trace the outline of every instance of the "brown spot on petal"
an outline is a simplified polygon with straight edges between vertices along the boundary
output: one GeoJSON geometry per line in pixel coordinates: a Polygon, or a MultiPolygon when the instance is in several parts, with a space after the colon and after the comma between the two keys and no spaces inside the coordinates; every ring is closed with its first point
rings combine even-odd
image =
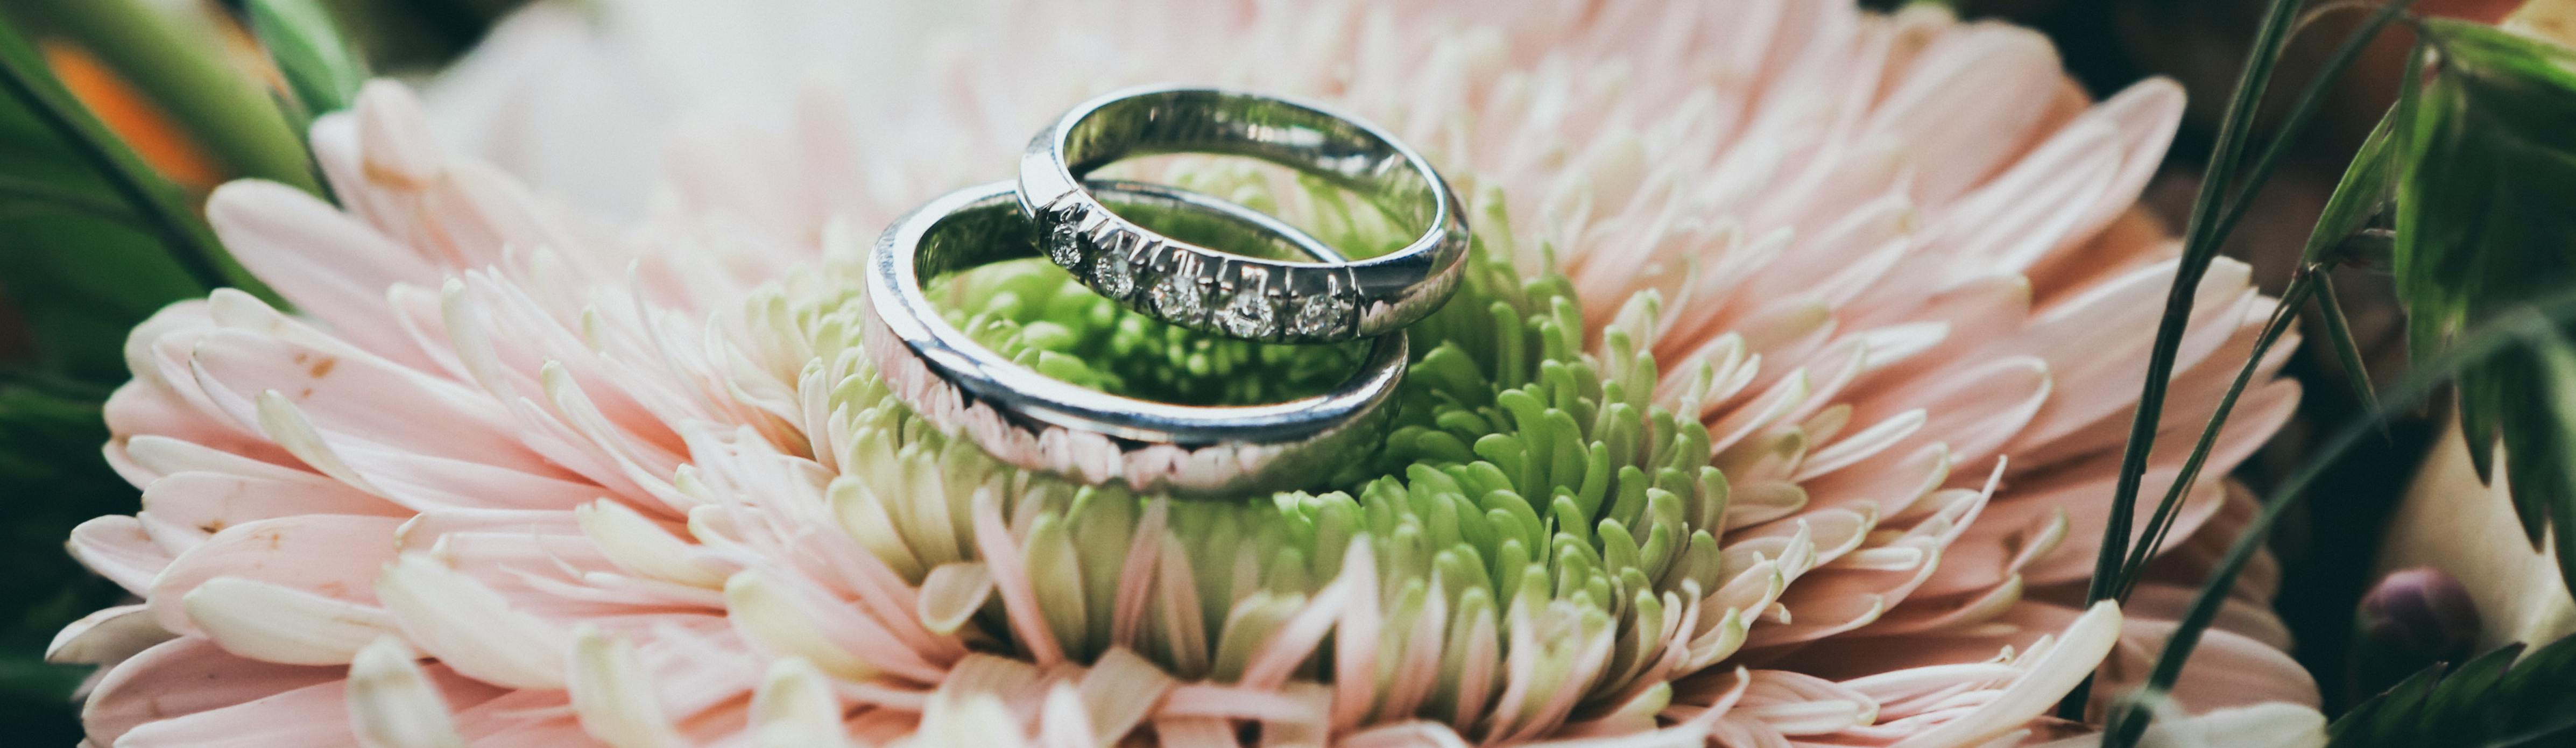
{"type": "MultiPolygon", "coordinates": [[[[327,357],[311,364],[307,372],[314,378],[326,377],[336,366],[338,361],[337,357],[327,357]]],[[[303,357],[299,354],[297,363],[303,363],[303,357]]]]}
{"type": "Polygon", "coordinates": [[[424,189],[429,185],[426,180],[404,172],[394,166],[370,159],[364,159],[361,163],[361,172],[367,180],[393,189],[411,191],[424,189]]]}

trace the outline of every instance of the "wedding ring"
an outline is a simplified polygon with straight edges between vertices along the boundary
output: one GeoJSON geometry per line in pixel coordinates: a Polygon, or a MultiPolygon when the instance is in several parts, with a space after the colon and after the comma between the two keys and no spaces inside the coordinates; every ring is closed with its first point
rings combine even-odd
{"type": "Polygon", "coordinates": [[[1333,342],[1392,333],[1434,311],[1455,290],[1470,237],[1461,204],[1437,172],[1421,156],[1372,124],[1316,105],[1269,96],[1220,89],[1151,87],[1113,93],[1079,104],[1031,141],[1020,162],[1019,205],[1040,226],[1048,257],[1104,296],[1173,325],[1244,339],[1298,343],[1333,342]],[[1158,233],[1104,206],[1083,181],[1093,170],[1123,158],[1171,152],[1243,156],[1291,167],[1359,195],[1399,225],[1423,227],[1417,238],[1397,251],[1357,261],[1282,261],[1229,254],[1158,233]]]}
{"type": "MultiPolygon", "coordinates": [[[[1010,182],[997,182],[942,195],[897,220],[879,237],[864,272],[870,317],[864,343],[893,394],[935,427],[953,436],[962,433],[1003,462],[1096,484],[1121,482],[1142,493],[1227,494],[1310,486],[1376,445],[1387,423],[1381,409],[1403,374],[1407,347],[1402,332],[1376,338],[1359,370],[1329,393],[1279,403],[1244,406],[1199,406],[1154,402],[1100,392],[1045,376],[986,348],[946,321],[925,292],[924,279],[1040,253],[1037,227],[1016,209],[1010,182]]],[[[1272,217],[1223,200],[1142,183],[1095,181],[1085,187],[1119,209],[1211,243],[1295,251],[1329,262],[1341,259],[1334,250],[1272,217]]]]}

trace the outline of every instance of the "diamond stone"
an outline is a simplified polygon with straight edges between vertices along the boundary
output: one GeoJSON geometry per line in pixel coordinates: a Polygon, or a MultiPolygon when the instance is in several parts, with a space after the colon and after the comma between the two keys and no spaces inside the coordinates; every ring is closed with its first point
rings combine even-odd
{"type": "Polygon", "coordinates": [[[1161,279],[1150,292],[1150,299],[1158,313],[1167,321],[1179,324],[1193,324],[1205,314],[1205,300],[1194,276],[1176,273],[1161,279]]]}
{"type": "Polygon", "coordinates": [[[1228,335],[1240,338],[1255,339],[1270,336],[1274,331],[1274,307],[1269,298],[1258,290],[1246,289],[1233,297],[1217,314],[1217,324],[1228,335]]]}
{"type": "Polygon", "coordinates": [[[1124,298],[1134,290],[1135,284],[1130,259],[1113,244],[1101,255],[1093,266],[1091,275],[1094,289],[1113,299],[1124,298]]]}
{"type": "Polygon", "coordinates": [[[1073,221],[1064,220],[1052,225],[1046,243],[1050,259],[1059,266],[1069,269],[1079,267],[1084,255],[1081,236],[1078,227],[1073,221]]]}
{"type": "Polygon", "coordinates": [[[1289,323],[1289,329],[1292,334],[1300,336],[1323,336],[1338,332],[1343,326],[1352,306],[1348,300],[1333,294],[1319,294],[1298,299],[1294,305],[1294,313],[1289,323]]]}

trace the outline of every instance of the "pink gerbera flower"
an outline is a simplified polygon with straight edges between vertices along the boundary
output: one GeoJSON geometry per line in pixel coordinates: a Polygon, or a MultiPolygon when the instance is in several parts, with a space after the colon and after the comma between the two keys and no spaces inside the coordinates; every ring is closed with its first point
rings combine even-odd
{"type": "MultiPolygon", "coordinates": [[[[109,403],[110,458],[145,494],[141,513],[89,521],[70,541],[83,561],[140,597],[66,629],[53,655],[106,665],[83,714],[96,745],[1093,745],[1465,745],[1594,738],[1727,745],[2000,746],[2069,729],[2041,715],[2099,665],[2098,702],[2136,682],[2205,568],[2251,513],[2252,497],[2221,476],[2194,486],[2159,569],[2122,610],[2080,605],[2175,246],[2133,203],[2172,134],[2182,94],[2160,80],[2090,103],[2037,34],[1920,8],[1882,17],[1831,2],[1725,3],[1131,3],[1114,11],[1019,2],[940,50],[918,99],[863,117],[818,86],[788,123],[706,127],[679,141],[651,208],[635,219],[567,210],[488,163],[440,146],[410,93],[379,83],[312,133],[341,207],[273,183],[229,184],[208,206],[226,246],[297,308],[291,315],[231,290],[165,310],[132,334],[133,380],[109,403]],[[883,220],[940,190],[1002,175],[1032,129],[1089,92],[1174,78],[1328,99],[1375,118],[1430,154],[1477,203],[1482,258],[1461,297],[1418,330],[1403,424],[1382,455],[1319,492],[1186,504],[1013,472],[911,420],[858,358],[850,261],[883,220]]],[[[979,334],[1066,377],[1127,388],[1224,380],[1293,384],[1298,366],[1122,319],[1056,274],[1028,269],[967,278],[956,297],[979,334]]],[[[2276,577],[2255,568],[2174,694],[2186,710],[2317,698],[2266,605],[2276,577]]],[[[2165,424],[2178,441],[2196,433],[2274,304],[2223,259],[2204,279],[2165,424]]],[[[1312,220],[1343,242],[1369,242],[1385,228],[1223,165],[1172,164],[1154,174],[1312,220]]],[[[2223,476],[2289,416],[2298,394],[2273,359],[2240,406],[2206,475],[2223,476]]],[[[543,9],[520,19],[483,63],[544,51],[590,30],[543,9]]],[[[617,124],[477,132],[505,163],[617,124]]],[[[2163,492],[2186,450],[2164,449],[2145,493],[2163,492]]],[[[526,70],[533,91],[600,65],[526,70]]]]}

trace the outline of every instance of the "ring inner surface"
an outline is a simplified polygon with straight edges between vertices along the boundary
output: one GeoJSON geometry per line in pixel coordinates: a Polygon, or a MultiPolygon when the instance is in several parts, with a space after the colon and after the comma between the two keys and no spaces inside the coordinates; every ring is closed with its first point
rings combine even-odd
{"type": "Polygon", "coordinates": [[[1296,169],[1353,193],[1400,224],[1420,231],[1431,227],[1441,206],[1420,164],[1379,134],[1347,119],[1290,102],[1214,91],[1182,90],[1130,96],[1102,105],[1069,126],[1064,147],[1067,168],[1077,181],[1102,166],[1132,157],[1186,153],[1248,157],[1296,169]]]}
{"type": "MultiPolygon", "coordinates": [[[[1248,256],[1327,262],[1343,261],[1338,251],[1310,238],[1282,233],[1296,230],[1283,224],[1271,227],[1258,226],[1236,217],[1187,204],[1150,189],[1124,182],[1087,181],[1094,188],[1095,197],[1122,217],[1175,239],[1248,256]]],[[[1005,261],[1042,256],[1037,225],[1023,214],[980,203],[941,219],[924,234],[916,256],[916,271],[926,284],[937,277],[1005,261]]]]}
{"type": "MultiPolygon", "coordinates": [[[[1242,207],[1243,217],[1181,201],[1172,188],[1099,180],[1087,183],[1102,203],[1170,235],[1231,250],[1330,262],[1340,260],[1334,249],[1276,220],[1265,226],[1246,216],[1260,215],[1242,207]]],[[[999,263],[1040,257],[1037,228],[1005,194],[968,203],[924,228],[912,254],[914,274],[926,303],[930,290],[941,278],[999,263]]],[[[1379,375],[1385,366],[1401,367],[1404,347],[1400,335],[1326,345],[1291,346],[1226,339],[1204,333],[1183,332],[1200,341],[1189,345],[1241,348],[1251,358],[1235,362],[1238,366],[1271,367],[1258,354],[1261,348],[1337,348],[1341,353],[1323,361],[1329,367],[1300,374],[1287,370],[1252,369],[1256,375],[1280,377],[1295,385],[1290,399],[1217,403],[1170,397],[1181,393],[1103,393],[1123,397],[1136,397],[1157,404],[1248,412],[1258,409],[1291,409],[1339,401],[1379,375]]],[[[956,330],[944,320],[929,317],[924,324],[956,330]]],[[[1065,284],[1078,294],[1090,292],[1068,279],[1065,284]]],[[[1151,344],[1171,345],[1170,338],[1156,338],[1151,344]]],[[[1217,202],[1214,198],[1192,194],[1190,199],[1217,202]]],[[[1165,325],[1143,318],[1149,325],[1165,325]]]]}

